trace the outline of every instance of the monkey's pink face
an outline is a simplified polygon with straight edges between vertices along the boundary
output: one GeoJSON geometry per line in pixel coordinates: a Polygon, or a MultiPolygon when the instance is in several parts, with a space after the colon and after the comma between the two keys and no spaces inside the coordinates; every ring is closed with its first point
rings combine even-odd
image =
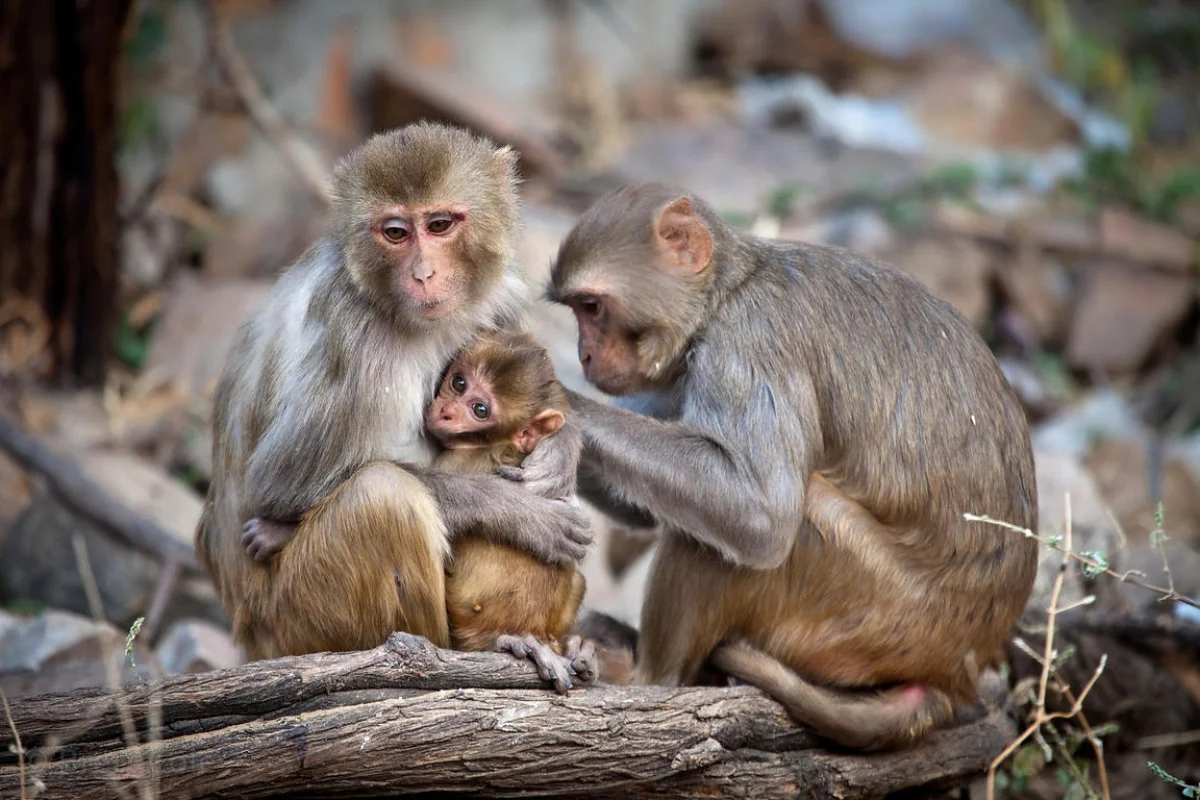
{"type": "Polygon", "coordinates": [[[446,447],[467,446],[476,438],[473,434],[482,434],[496,426],[498,415],[488,382],[456,362],[450,368],[426,414],[426,429],[446,447]]]}
{"type": "Polygon", "coordinates": [[[637,345],[637,337],[626,329],[610,298],[604,294],[580,293],[566,298],[565,302],[574,312],[579,329],[578,356],[586,379],[606,394],[617,396],[633,393],[643,388],[637,345]]]}
{"type": "Polygon", "coordinates": [[[463,241],[468,220],[467,209],[461,206],[410,207],[396,205],[379,212],[372,224],[373,238],[385,251],[393,270],[391,281],[394,290],[411,301],[424,319],[435,320],[456,311],[468,296],[469,278],[463,241]]]}

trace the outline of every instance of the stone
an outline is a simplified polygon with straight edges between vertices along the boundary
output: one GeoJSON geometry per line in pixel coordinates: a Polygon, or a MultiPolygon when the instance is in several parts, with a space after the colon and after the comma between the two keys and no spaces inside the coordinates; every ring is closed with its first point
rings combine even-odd
{"type": "Polygon", "coordinates": [[[156,654],[165,674],[172,675],[188,674],[235,667],[245,662],[245,655],[235,643],[227,630],[204,620],[180,620],[164,633],[156,648],[156,654]]]}
{"type": "Polygon", "coordinates": [[[1194,282],[1188,278],[1171,275],[1130,270],[1115,265],[1098,266],[1089,272],[1071,322],[1066,349],[1067,360],[1073,367],[1086,370],[1102,370],[1112,373],[1130,372],[1141,366],[1154,348],[1182,319],[1192,301],[1194,282]]]}
{"type": "Polygon", "coordinates": [[[990,306],[988,281],[991,273],[991,263],[988,253],[975,242],[965,237],[919,234],[902,242],[885,255],[885,259],[911,274],[937,296],[951,303],[972,325],[979,327],[986,320],[990,306]]]}

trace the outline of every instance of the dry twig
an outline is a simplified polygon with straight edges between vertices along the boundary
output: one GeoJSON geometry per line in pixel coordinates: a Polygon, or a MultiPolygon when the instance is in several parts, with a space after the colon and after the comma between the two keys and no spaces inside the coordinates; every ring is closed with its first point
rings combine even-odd
{"type": "Polygon", "coordinates": [[[19,733],[15,724],[6,694],[0,688],[0,700],[3,704],[6,719],[13,736],[13,747],[18,758],[18,771],[20,786],[20,794],[21,800],[26,800],[27,796],[25,761],[25,753],[19,733]]]}
{"type": "Polygon", "coordinates": [[[273,144],[301,181],[319,200],[326,203],[330,200],[328,178],[302,147],[279,113],[267,99],[249,67],[235,45],[225,23],[211,1],[203,5],[210,25],[214,53],[248,114],[260,130],[273,144]]]}
{"type": "MultiPolygon", "coordinates": [[[[1039,660],[1042,666],[1033,711],[1034,718],[1027,727],[989,766],[987,774],[987,799],[995,799],[995,780],[998,767],[1028,739],[1032,736],[1039,736],[1042,726],[1056,719],[1078,718],[1095,751],[1102,784],[1103,797],[1108,800],[1109,796],[1106,771],[1104,767],[1102,745],[1082,715],[1082,704],[1103,672],[1108,657],[1102,657],[1097,668],[1077,698],[1067,697],[1072,706],[1067,712],[1046,713],[1046,694],[1055,657],[1054,640],[1057,615],[1064,610],[1057,607],[1071,554],[1071,534],[1072,528],[1070,498],[1068,493],[1065,497],[1065,547],[1061,548],[1063,558],[1053,584],[1047,608],[1047,627],[1043,652],[1039,660]]],[[[1022,531],[1035,538],[1031,531],[1002,523],[995,523],[1022,531]]],[[[971,515],[963,515],[968,518],[988,522],[995,521],[971,515]]]]}
{"type": "Polygon", "coordinates": [[[1068,529],[1068,543],[1065,547],[1056,538],[1042,537],[1028,529],[983,515],[964,513],[964,519],[992,524],[1016,532],[1040,542],[1048,547],[1064,554],[1064,559],[1074,559],[1085,565],[1092,574],[1106,574],[1116,579],[1139,587],[1160,595],[1163,600],[1173,600],[1200,610],[1200,602],[1179,593],[1172,589],[1151,584],[1135,576],[1143,573],[1132,571],[1122,573],[1111,569],[1107,564],[1092,557],[1074,552],[1069,548],[1069,525],[1068,529]]]}

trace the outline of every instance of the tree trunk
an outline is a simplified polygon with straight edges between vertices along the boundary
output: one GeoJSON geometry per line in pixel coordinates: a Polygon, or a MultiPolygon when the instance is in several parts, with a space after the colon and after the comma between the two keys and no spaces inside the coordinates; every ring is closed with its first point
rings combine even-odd
{"type": "Polygon", "coordinates": [[[2,0],[0,10],[0,303],[17,298],[29,299],[41,309],[50,327],[53,378],[60,384],[98,384],[103,380],[115,333],[115,306],[118,272],[118,187],[115,162],[117,120],[116,81],[124,22],[133,0],[2,0]]]}
{"type": "Polygon", "coordinates": [[[24,769],[18,764],[11,732],[0,724],[0,797],[19,797],[22,776],[28,786],[43,785],[39,798],[111,798],[141,795],[180,798],[381,797],[446,792],[475,797],[703,798],[737,797],[876,798],[908,788],[959,783],[979,774],[1016,734],[1012,721],[1001,710],[935,733],[911,750],[873,755],[834,752],[791,723],[781,707],[753,688],[585,687],[560,697],[543,687],[531,665],[497,653],[457,653],[437,648],[419,637],[395,633],[385,645],[370,651],[288,658],[126,687],[118,692],[91,690],[13,700],[11,723],[28,752],[24,769]]]}

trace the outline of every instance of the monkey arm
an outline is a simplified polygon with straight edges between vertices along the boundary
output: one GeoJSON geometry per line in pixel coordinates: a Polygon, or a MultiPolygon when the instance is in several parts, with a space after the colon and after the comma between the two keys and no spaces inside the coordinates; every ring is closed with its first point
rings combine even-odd
{"type": "Polygon", "coordinates": [[[581,560],[593,538],[588,519],[583,511],[563,500],[550,499],[533,494],[512,481],[492,475],[463,475],[424,469],[410,468],[433,493],[451,538],[467,533],[510,545],[550,564],[563,564],[581,560]]]}
{"type": "Polygon", "coordinates": [[[595,469],[585,462],[581,462],[578,472],[577,489],[579,494],[603,512],[618,522],[629,526],[647,528],[654,527],[657,522],[646,510],[626,502],[614,493],[595,469]]]}
{"type": "MultiPolygon", "coordinates": [[[[709,376],[702,356],[695,358],[680,421],[661,421],[568,392],[569,401],[585,435],[584,463],[607,488],[608,493],[643,509],[722,553],[729,560],[748,567],[771,568],[782,563],[791,549],[804,510],[804,477],[810,473],[812,432],[794,415],[784,418],[776,406],[775,393],[765,382],[755,387],[752,372],[725,364],[720,380],[709,376]]],[[[815,408],[817,404],[800,405],[807,388],[792,377],[780,390],[791,407],[815,408]]]]}
{"type": "Polygon", "coordinates": [[[354,417],[348,413],[337,413],[331,393],[297,392],[295,401],[283,407],[256,443],[247,463],[246,476],[242,489],[242,511],[247,519],[257,517],[274,522],[293,523],[363,464],[343,462],[348,447],[330,445],[352,441],[353,433],[348,427],[354,417]]]}

